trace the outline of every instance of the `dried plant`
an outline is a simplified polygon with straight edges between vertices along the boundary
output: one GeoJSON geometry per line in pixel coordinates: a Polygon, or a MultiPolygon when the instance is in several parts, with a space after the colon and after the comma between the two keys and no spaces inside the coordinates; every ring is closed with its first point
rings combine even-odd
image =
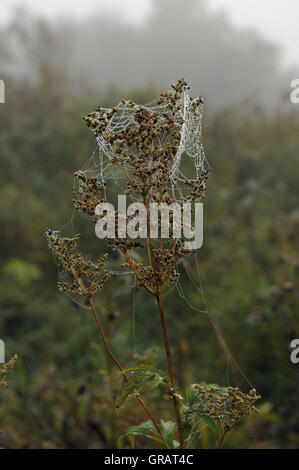
{"type": "Polygon", "coordinates": [[[248,394],[241,392],[239,388],[227,387],[220,387],[217,385],[204,384],[192,384],[188,389],[186,393],[186,399],[183,406],[183,412],[186,422],[190,427],[190,431],[187,440],[192,441],[193,434],[192,429],[197,428],[199,422],[203,420],[206,424],[210,425],[216,437],[218,443],[218,447],[220,448],[227,433],[231,431],[238,423],[243,416],[249,415],[253,412],[259,413],[254,404],[260,397],[253,388],[248,394]]]}
{"type": "MultiPolygon", "coordinates": [[[[61,291],[69,291],[78,294],[87,298],[89,302],[95,318],[102,340],[107,352],[114,362],[120,371],[125,381],[129,383],[129,379],[118,361],[112,352],[108,344],[92,299],[93,295],[102,289],[106,281],[110,278],[110,274],[104,274],[101,278],[101,270],[108,255],[106,254],[100,258],[96,266],[90,261],[85,260],[82,254],[77,251],[77,242],[80,236],[79,234],[72,238],[63,238],[59,231],[54,231],[47,229],[45,235],[48,241],[49,248],[57,258],[58,262],[64,270],[68,272],[70,276],[70,282],[58,282],[58,286],[61,291]]],[[[135,396],[144,409],[151,420],[156,430],[167,447],[168,447],[158,425],[143,400],[137,395],[135,396]]]]}
{"type": "MultiPolygon", "coordinates": [[[[173,212],[170,212],[169,239],[161,238],[161,217],[156,218],[155,227],[160,235],[157,239],[151,238],[150,231],[152,222],[149,209],[151,204],[181,204],[202,201],[205,195],[209,170],[204,154],[201,139],[201,126],[203,102],[202,98],[193,99],[189,97],[187,83],[182,78],[169,91],[163,92],[155,103],[145,106],[123,100],[111,109],[98,108],[83,119],[93,131],[99,147],[100,161],[92,170],[78,171],[74,174],[77,186],[73,199],[74,208],[85,216],[90,216],[95,224],[103,217],[96,212],[97,204],[107,202],[108,179],[103,168],[109,168],[109,174],[117,175],[117,185],[123,182],[122,191],[133,201],[141,201],[146,210],[147,237],[145,246],[141,237],[131,238],[123,234],[116,220],[114,237],[104,239],[108,247],[119,251],[124,258],[123,267],[131,271],[135,278],[134,288],[142,288],[156,300],[161,324],[168,367],[168,375],[153,366],[142,364],[124,371],[109,348],[91,298],[101,290],[109,278],[109,274],[100,275],[107,254],[96,264],[85,260],[76,248],[79,236],[69,239],[63,238],[59,232],[47,231],[49,245],[63,268],[69,272],[70,278],[69,282],[59,282],[59,290],[67,290],[86,297],[90,303],[106,349],[121,372],[126,382],[119,399],[119,406],[131,398],[138,398],[151,420],[129,430],[126,436],[131,439],[136,435],[145,435],[169,447],[185,447],[190,444],[195,417],[209,423],[211,428],[224,430],[216,435],[219,448],[226,434],[235,426],[241,417],[254,411],[253,403],[259,398],[254,389],[247,396],[236,389],[204,385],[192,385],[184,399],[177,388],[163,304],[163,294],[171,282],[175,282],[179,275],[177,268],[179,262],[193,252],[184,246],[185,238],[178,238],[173,226],[173,212]],[[139,395],[158,386],[165,387],[167,396],[173,400],[176,423],[161,421],[159,426],[150,413],[139,395]],[[181,167],[184,155],[188,156],[194,171],[191,176],[184,176],[181,167]]],[[[125,223],[132,221],[132,216],[124,215],[125,223]]],[[[124,443],[125,435],[120,438],[120,445],[124,443]]]]}
{"type": "Polygon", "coordinates": [[[1,365],[0,370],[0,387],[6,387],[8,384],[8,376],[9,374],[14,368],[17,361],[18,356],[16,355],[14,355],[8,362],[1,365]]]}

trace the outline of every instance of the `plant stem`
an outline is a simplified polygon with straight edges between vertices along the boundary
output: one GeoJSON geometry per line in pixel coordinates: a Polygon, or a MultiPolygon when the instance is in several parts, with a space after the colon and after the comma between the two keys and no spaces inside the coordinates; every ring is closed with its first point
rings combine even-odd
{"type": "Polygon", "coordinates": [[[224,430],[225,429],[223,429],[221,437],[217,445],[217,449],[221,449],[223,443],[226,436],[234,427],[234,425],[231,425],[230,427],[224,430]]]}
{"type": "Polygon", "coordinates": [[[227,432],[223,432],[223,433],[217,445],[217,449],[220,449],[222,446],[226,433],[227,432]]]}
{"type": "MultiPolygon", "coordinates": [[[[107,352],[120,371],[122,375],[126,382],[129,382],[129,379],[125,373],[119,362],[112,352],[106,340],[99,318],[95,309],[94,304],[92,298],[89,298],[89,302],[91,306],[97,325],[104,345],[107,352]]],[[[164,444],[168,449],[170,448],[163,435],[156,421],[152,415],[149,409],[143,400],[138,396],[136,398],[144,409],[147,415],[154,425],[164,444]]]]}
{"type": "MultiPolygon", "coordinates": [[[[162,328],[165,348],[167,359],[169,375],[171,383],[172,388],[176,390],[176,384],[171,354],[166,325],[163,306],[162,301],[162,296],[157,294],[157,301],[159,309],[162,328]]],[[[181,448],[184,448],[183,429],[181,415],[179,410],[180,406],[179,401],[174,391],[172,395],[178,427],[181,448]]]]}
{"type": "Polygon", "coordinates": [[[147,228],[147,248],[149,263],[152,268],[155,268],[155,260],[153,252],[153,248],[151,240],[150,231],[150,221],[149,212],[147,195],[144,195],[143,198],[143,202],[146,208],[147,228]]]}

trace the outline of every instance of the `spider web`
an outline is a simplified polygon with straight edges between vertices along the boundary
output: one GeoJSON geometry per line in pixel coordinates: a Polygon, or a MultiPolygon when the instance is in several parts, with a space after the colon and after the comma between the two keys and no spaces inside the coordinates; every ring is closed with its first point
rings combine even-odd
{"type": "MultiPolygon", "coordinates": [[[[184,183],[190,176],[184,175],[183,166],[188,166],[188,171],[193,179],[199,179],[202,172],[210,170],[210,166],[205,155],[202,139],[203,101],[200,99],[198,107],[194,108],[194,99],[190,97],[188,91],[184,90],[178,103],[177,109],[175,113],[175,127],[180,135],[180,141],[169,172],[169,181],[174,199],[181,203],[186,201],[183,190],[186,187],[184,183]],[[184,157],[185,165],[181,164],[184,157]],[[187,158],[189,162],[185,162],[187,158]]],[[[115,155],[113,147],[101,134],[96,136],[97,152],[94,153],[83,168],[86,173],[91,175],[97,177],[100,182],[107,182],[108,188],[110,182],[114,181],[114,188],[111,190],[115,192],[118,190],[124,191],[124,184],[126,178],[120,165],[117,169],[117,165],[111,163],[115,155]]],[[[127,129],[137,129],[138,125],[134,115],[140,105],[135,104],[128,100],[121,100],[116,107],[119,110],[108,121],[108,126],[107,130],[111,135],[115,135],[127,129]]],[[[158,99],[145,105],[141,106],[150,113],[155,113],[158,117],[158,121],[162,122],[166,120],[169,109],[169,104],[165,103],[159,104],[158,99]]],[[[157,138],[158,144],[163,145],[163,136],[157,138]]],[[[108,108],[104,110],[106,115],[110,113],[112,109],[108,108]]],[[[175,93],[172,89],[169,93],[175,93]]],[[[149,169],[151,164],[149,159],[149,169]]]]}
{"type": "MultiPolygon", "coordinates": [[[[201,173],[211,169],[205,154],[202,142],[203,103],[201,100],[195,114],[192,104],[193,100],[185,89],[181,96],[178,109],[175,116],[175,126],[180,134],[180,141],[169,172],[169,183],[174,199],[178,202],[183,203],[187,200],[184,194],[185,181],[189,178],[195,179],[200,178],[201,173]],[[184,172],[188,165],[188,177],[184,172]]],[[[125,187],[127,180],[122,167],[112,162],[115,155],[112,145],[101,135],[95,137],[95,148],[91,156],[82,168],[87,175],[95,177],[102,183],[106,182],[108,189],[104,188],[104,196],[109,202],[108,191],[110,196],[124,194],[125,187]]],[[[178,264],[182,265],[195,288],[199,292],[203,308],[193,305],[183,291],[180,281],[176,281],[174,286],[170,285],[164,296],[168,295],[176,288],[179,295],[189,307],[199,313],[207,315],[216,334],[221,348],[227,359],[227,382],[230,383],[228,374],[230,362],[234,364],[236,368],[248,384],[253,388],[252,384],[230,351],[225,340],[218,322],[209,309],[205,298],[201,281],[197,258],[195,255],[198,280],[194,280],[185,260],[181,260],[178,264]]],[[[139,127],[134,117],[134,113],[139,106],[128,100],[121,100],[117,106],[118,112],[109,120],[108,131],[114,135],[130,128],[135,129],[139,127]]],[[[163,121],[168,110],[168,104],[159,104],[157,99],[143,106],[148,112],[157,114],[159,120],[163,121]]],[[[134,352],[136,355],[136,325],[135,321],[136,309],[136,301],[134,292],[132,310],[132,331],[134,352]]],[[[116,270],[111,273],[116,276],[123,275],[132,275],[131,271],[125,272],[116,270]]],[[[74,180],[74,191],[80,196],[80,182],[74,180]]],[[[72,295],[68,294],[71,300],[84,307],[89,309],[72,295]]],[[[64,280],[67,274],[58,269],[60,280],[64,280]]],[[[160,137],[158,144],[163,145],[163,138],[160,137]]],[[[106,108],[106,114],[110,113],[112,109],[106,108]]],[[[138,199],[130,195],[133,201],[138,199]]],[[[73,226],[74,210],[71,222],[73,226]]],[[[168,93],[175,93],[171,89],[168,93]]]]}

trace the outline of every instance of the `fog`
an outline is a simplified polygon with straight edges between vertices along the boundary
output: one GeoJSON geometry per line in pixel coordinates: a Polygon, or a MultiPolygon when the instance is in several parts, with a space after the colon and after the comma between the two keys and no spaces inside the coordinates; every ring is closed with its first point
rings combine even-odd
{"type": "Polygon", "coordinates": [[[253,101],[268,109],[277,108],[289,90],[289,84],[295,72],[282,66],[283,62],[282,53],[278,46],[251,29],[241,29],[231,22],[226,14],[209,8],[204,0],[152,0],[150,11],[142,24],[124,21],[123,10],[102,9],[91,17],[84,16],[46,20],[20,8],[12,18],[1,26],[0,39],[0,58],[4,77],[16,77],[20,80],[38,80],[41,68],[50,67],[66,78],[70,87],[80,93],[89,90],[99,91],[110,85],[126,90],[151,84],[160,87],[166,87],[175,80],[184,76],[192,86],[194,94],[201,94],[213,109],[242,102],[253,101]]]}

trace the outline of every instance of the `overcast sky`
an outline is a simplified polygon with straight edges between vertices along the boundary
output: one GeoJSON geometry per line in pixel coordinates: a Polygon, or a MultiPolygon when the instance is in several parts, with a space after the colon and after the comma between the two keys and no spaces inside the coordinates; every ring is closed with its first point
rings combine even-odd
{"type": "MultiPolygon", "coordinates": [[[[267,38],[281,45],[284,56],[284,62],[288,64],[299,64],[299,0],[207,0],[208,5],[215,10],[223,10],[227,12],[233,23],[242,28],[251,27],[256,29],[267,38]]],[[[78,18],[90,15],[96,10],[116,12],[127,20],[140,24],[151,11],[151,0],[145,0],[41,0],[0,0],[0,21],[7,21],[16,5],[22,5],[35,12],[44,14],[53,18],[60,15],[74,16],[78,18]]]]}

